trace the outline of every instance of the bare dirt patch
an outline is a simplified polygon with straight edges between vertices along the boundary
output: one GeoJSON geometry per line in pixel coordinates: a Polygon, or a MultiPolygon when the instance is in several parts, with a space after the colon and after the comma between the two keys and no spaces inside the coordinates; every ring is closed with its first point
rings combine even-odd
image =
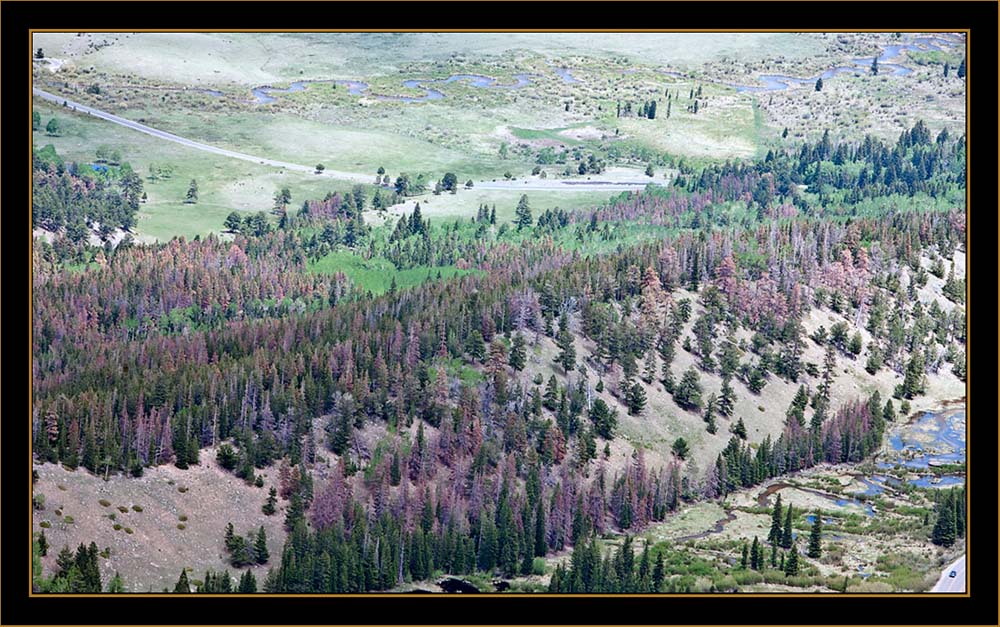
{"type": "MultiPolygon", "coordinates": [[[[35,465],[40,477],[33,492],[46,494],[46,510],[33,512],[33,530],[41,531],[40,522],[47,521],[52,525],[45,530],[50,546],[49,554],[42,559],[45,574],[56,571],[55,557],[65,544],[74,549],[81,543],[96,542],[100,550],[110,548],[110,557],[100,560],[102,579],[106,584],[116,571],[121,574],[127,590],[132,592],[159,591],[166,587],[172,589],[183,568],[189,568],[188,579],[203,579],[206,570],[236,572],[227,562],[223,542],[226,524],[233,521],[236,532],[243,535],[264,525],[272,564],[279,559],[286,535],[282,526],[285,502],[279,500],[279,512],[267,517],[261,511],[271,485],[276,485],[277,471],[275,467],[264,470],[265,486],[257,489],[218,467],[213,448],[201,451],[201,464],[184,471],[170,465],[147,469],[141,478],[111,476],[107,481],[84,470],[69,471],[55,464],[35,465]],[[101,499],[111,502],[109,507],[101,506],[101,499]],[[65,522],[65,516],[72,516],[72,525],[65,522]],[[54,515],[57,509],[62,512],[61,518],[54,515]]],[[[261,583],[270,565],[254,567],[256,579],[261,583]]]]}

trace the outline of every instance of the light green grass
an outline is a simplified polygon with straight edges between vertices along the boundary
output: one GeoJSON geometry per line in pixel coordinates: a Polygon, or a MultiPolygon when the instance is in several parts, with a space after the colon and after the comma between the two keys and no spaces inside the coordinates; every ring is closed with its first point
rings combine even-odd
{"type": "Polygon", "coordinates": [[[390,213],[389,222],[394,224],[400,214],[412,212],[414,203],[419,202],[423,216],[437,221],[475,218],[479,204],[496,205],[497,223],[513,221],[517,204],[522,195],[526,195],[535,220],[547,209],[561,208],[567,210],[591,207],[605,202],[615,195],[608,192],[575,192],[551,191],[537,190],[533,191],[509,190],[478,190],[474,187],[470,190],[462,189],[456,194],[443,193],[439,195],[427,194],[408,200],[405,204],[394,207],[390,213]]]}
{"type": "Polygon", "coordinates": [[[437,279],[439,272],[442,280],[470,273],[470,270],[461,270],[453,266],[427,267],[425,266],[398,271],[391,262],[382,258],[365,259],[347,250],[339,250],[329,253],[318,261],[310,262],[307,269],[311,272],[327,274],[341,272],[361,287],[377,295],[387,292],[395,278],[397,289],[405,289],[422,283],[429,277],[433,280],[437,279]]]}
{"type": "Polygon", "coordinates": [[[225,218],[232,211],[267,211],[272,207],[274,191],[285,186],[291,189],[294,207],[306,199],[323,197],[327,192],[350,190],[350,184],[260,165],[208,153],[156,138],[92,117],[78,114],[36,100],[33,109],[40,112],[44,124],[55,115],[62,123],[64,129],[60,137],[49,137],[43,132],[35,132],[34,145],[39,148],[51,143],[66,162],[92,163],[97,146],[108,145],[120,150],[123,161],[128,162],[143,178],[148,201],[139,207],[137,233],[144,239],[167,240],[176,235],[189,238],[222,231],[225,218]],[[150,164],[175,166],[172,178],[149,182],[150,164]],[[185,204],[185,195],[192,178],[199,183],[199,201],[195,204],[185,204]]]}

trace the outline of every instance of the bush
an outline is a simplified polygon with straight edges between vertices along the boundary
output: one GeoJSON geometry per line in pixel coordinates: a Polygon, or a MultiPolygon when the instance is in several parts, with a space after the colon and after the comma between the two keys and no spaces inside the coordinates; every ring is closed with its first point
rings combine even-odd
{"type": "Polygon", "coordinates": [[[142,512],[143,510],[143,508],[141,506],[137,505],[133,505],[132,508],[135,512],[142,512]]]}
{"type": "Polygon", "coordinates": [[[99,503],[102,507],[109,507],[111,504],[111,502],[105,499],[101,499],[100,498],[99,503]]]}
{"type": "Polygon", "coordinates": [[[180,515],[179,517],[179,521],[182,522],[186,522],[188,519],[189,518],[185,515],[180,515]]]}
{"type": "Polygon", "coordinates": [[[41,521],[39,524],[40,527],[46,529],[51,527],[51,523],[48,521],[41,521]]]}
{"type": "Polygon", "coordinates": [[[134,532],[131,528],[127,527],[125,527],[124,530],[127,534],[133,534],[134,532]]]}
{"type": "Polygon", "coordinates": [[[68,524],[73,524],[75,519],[71,516],[65,516],[64,518],[64,522],[68,524]]]}
{"type": "Polygon", "coordinates": [[[545,574],[545,560],[540,557],[533,558],[531,574],[540,576],[545,574]]]}
{"type": "Polygon", "coordinates": [[[120,523],[116,523],[113,525],[113,529],[116,531],[118,531],[122,529],[123,527],[120,523]]]}
{"type": "Polygon", "coordinates": [[[127,513],[129,510],[130,509],[126,506],[118,506],[117,509],[122,513],[127,513]]]}
{"type": "Polygon", "coordinates": [[[186,525],[182,523],[178,523],[177,525],[177,529],[182,530],[186,529],[186,525]]]}
{"type": "Polygon", "coordinates": [[[40,493],[33,495],[32,500],[34,510],[45,510],[46,496],[40,493]]]}
{"type": "Polygon", "coordinates": [[[183,486],[179,486],[177,490],[181,493],[185,493],[188,491],[188,487],[183,486]]]}
{"type": "Polygon", "coordinates": [[[55,510],[55,515],[58,516],[62,516],[62,509],[60,508],[55,510]]]}

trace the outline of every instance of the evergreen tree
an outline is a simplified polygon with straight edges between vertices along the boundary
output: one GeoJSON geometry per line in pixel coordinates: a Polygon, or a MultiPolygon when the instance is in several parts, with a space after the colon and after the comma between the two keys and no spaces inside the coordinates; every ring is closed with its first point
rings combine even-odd
{"type": "Polygon", "coordinates": [[[877,76],[879,71],[878,64],[878,58],[877,56],[873,58],[873,61],[871,65],[871,73],[873,76],[877,76]]]}
{"type": "Polygon", "coordinates": [[[782,537],[782,511],[781,494],[779,493],[776,498],[774,507],[772,511],[772,522],[768,537],[768,542],[775,544],[779,544],[782,537]]]}
{"type": "Polygon", "coordinates": [[[781,538],[781,546],[784,548],[790,548],[793,543],[792,521],[793,513],[793,508],[791,504],[788,506],[781,538]]]}
{"type": "Polygon", "coordinates": [[[742,546],[742,550],[740,566],[743,570],[747,569],[748,563],[748,546],[745,540],[742,546]]]}
{"type": "Polygon", "coordinates": [[[951,504],[946,502],[939,507],[938,517],[933,529],[931,537],[933,543],[941,546],[948,547],[952,546],[956,540],[956,529],[954,509],[951,504]]]}
{"type": "Polygon", "coordinates": [[[810,558],[817,559],[821,557],[822,553],[821,537],[822,527],[822,520],[819,510],[815,514],[815,518],[810,532],[810,536],[807,554],[810,558]]]}
{"type": "Polygon", "coordinates": [[[186,198],[185,202],[191,204],[197,203],[198,197],[198,185],[196,180],[192,179],[186,194],[186,198]]]}
{"type": "Polygon", "coordinates": [[[191,592],[188,580],[185,569],[182,569],[178,582],[177,582],[173,591],[175,593],[180,593],[187,594],[191,592]]]}
{"type": "Polygon", "coordinates": [[[266,502],[262,508],[262,512],[266,515],[271,516],[276,512],[276,504],[277,500],[276,495],[277,495],[276,488],[272,486],[269,491],[269,494],[266,502]]]}
{"type": "Polygon", "coordinates": [[[762,550],[757,536],[755,536],[750,551],[750,565],[753,570],[760,570],[762,567],[762,550]]]}
{"type": "Polygon", "coordinates": [[[747,438],[747,430],[744,422],[741,416],[735,424],[731,426],[731,431],[736,435],[745,441],[747,438]]]}
{"type": "Polygon", "coordinates": [[[526,357],[525,340],[522,334],[519,332],[514,334],[511,348],[508,360],[509,365],[516,371],[522,371],[526,364],[526,357]]]}
{"type": "Polygon", "coordinates": [[[790,552],[785,564],[785,576],[794,576],[798,575],[799,569],[798,551],[796,546],[794,544],[790,546],[790,552]]]}
{"type": "Polygon", "coordinates": [[[596,398],[593,403],[590,410],[590,417],[593,422],[595,432],[607,441],[614,437],[614,431],[617,421],[615,413],[610,409],[605,401],[600,398],[596,398]]]}
{"type": "Polygon", "coordinates": [[[674,442],[671,448],[672,452],[680,459],[685,460],[689,453],[689,446],[683,437],[678,437],[674,442]]]}
{"type": "Polygon", "coordinates": [[[966,74],[966,60],[967,59],[963,58],[956,72],[956,76],[961,79],[965,78],[966,74]]]}
{"type": "Polygon", "coordinates": [[[290,532],[293,530],[298,522],[304,520],[304,506],[302,496],[297,492],[292,495],[289,506],[287,510],[284,522],[285,529],[290,532]]]}
{"type": "Polygon", "coordinates": [[[895,421],[896,417],[896,413],[893,406],[891,399],[887,400],[882,413],[883,419],[886,423],[890,423],[895,421]]]}
{"type": "Polygon", "coordinates": [[[848,348],[849,352],[855,356],[859,355],[862,351],[863,346],[862,339],[860,332],[855,332],[850,341],[848,348]]]}
{"type": "Polygon", "coordinates": [[[124,593],[125,591],[124,583],[118,571],[116,571],[114,575],[108,584],[107,593],[124,593]]]}
{"type": "Polygon", "coordinates": [[[269,556],[267,545],[266,535],[264,527],[260,526],[256,536],[256,539],[254,545],[254,556],[257,564],[263,564],[267,563],[269,556]]]}
{"type": "Polygon", "coordinates": [[[517,205],[515,213],[516,218],[515,223],[519,232],[524,227],[531,226],[533,222],[532,215],[528,200],[527,195],[522,195],[517,205]]]}
{"type": "Polygon", "coordinates": [[[568,330],[568,318],[565,312],[560,315],[556,340],[556,344],[560,351],[555,361],[562,366],[567,375],[575,366],[576,356],[572,333],[568,330]]]}
{"type": "Polygon", "coordinates": [[[256,579],[252,571],[247,569],[241,577],[238,588],[238,593],[242,594],[257,593],[257,584],[256,579]]]}
{"type": "Polygon", "coordinates": [[[630,415],[639,415],[645,407],[647,401],[647,397],[643,387],[638,381],[628,388],[626,398],[627,404],[630,415]]]}
{"type": "Polygon", "coordinates": [[[823,87],[823,83],[822,78],[818,78],[815,84],[815,89],[816,93],[821,91],[823,87]]]}
{"type": "Polygon", "coordinates": [[[676,386],[673,396],[675,402],[683,408],[688,409],[697,409],[701,407],[701,395],[702,389],[699,376],[693,367],[685,371],[680,382],[676,386]]]}

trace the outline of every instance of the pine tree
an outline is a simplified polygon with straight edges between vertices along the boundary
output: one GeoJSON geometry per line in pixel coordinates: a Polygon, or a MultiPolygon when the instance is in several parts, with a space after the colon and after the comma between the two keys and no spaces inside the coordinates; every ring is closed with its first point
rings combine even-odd
{"type": "Polygon", "coordinates": [[[292,531],[298,522],[304,520],[304,506],[302,496],[297,492],[292,495],[289,506],[287,510],[284,524],[286,531],[292,531]]]}
{"type": "Polygon", "coordinates": [[[793,508],[791,504],[788,506],[781,538],[781,546],[784,548],[790,548],[793,543],[792,521],[793,513],[793,508]]]}
{"type": "Polygon", "coordinates": [[[272,516],[276,511],[277,493],[276,488],[272,486],[269,491],[269,494],[266,503],[262,506],[262,511],[265,515],[272,516]]]}
{"type": "Polygon", "coordinates": [[[777,496],[774,507],[772,511],[772,522],[768,538],[768,542],[775,544],[779,544],[782,536],[782,509],[781,496],[779,492],[777,496]]]}
{"type": "Polygon", "coordinates": [[[508,360],[509,365],[516,371],[522,371],[526,364],[526,359],[525,340],[522,334],[519,332],[514,334],[511,348],[508,360]]]}
{"type": "Polygon", "coordinates": [[[747,438],[747,430],[744,422],[741,416],[735,424],[731,426],[731,431],[736,435],[745,441],[747,438]]]}
{"type": "Polygon", "coordinates": [[[555,361],[562,366],[567,375],[572,371],[575,366],[576,355],[573,340],[573,336],[568,327],[568,318],[565,312],[560,315],[556,343],[560,351],[555,361]]]}
{"type": "Polygon", "coordinates": [[[757,536],[755,536],[750,551],[750,565],[753,570],[760,570],[762,566],[761,549],[757,536]]]}
{"type": "Polygon", "coordinates": [[[815,89],[816,93],[821,91],[823,87],[823,83],[822,78],[818,78],[815,84],[815,89]]]}
{"type": "Polygon", "coordinates": [[[954,508],[947,502],[939,506],[939,511],[937,520],[933,529],[931,538],[933,543],[941,546],[948,547],[952,546],[955,542],[956,538],[956,530],[954,508]]]}
{"type": "Polygon", "coordinates": [[[798,551],[796,546],[794,544],[790,546],[789,555],[785,565],[785,576],[794,576],[798,575],[799,569],[798,551]]]}
{"type": "Polygon", "coordinates": [[[628,390],[627,395],[627,403],[630,415],[639,415],[645,407],[647,401],[647,397],[643,387],[639,382],[635,382],[628,390]]]}
{"type": "Polygon", "coordinates": [[[701,394],[702,390],[699,376],[693,367],[685,371],[680,382],[676,386],[673,396],[675,402],[683,408],[688,409],[697,409],[701,407],[701,394]]]}
{"type": "Polygon", "coordinates": [[[252,571],[247,569],[241,577],[237,592],[241,594],[256,593],[257,591],[257,586],[256,579],[252,571]]]}
{"type": "Polygon", "coordinates": [[[267,545],[266,535],[264,527],[260,526],[256,536],[256,539],[254,545],[254,556],[257,564],[263,564],[267,563],[269,556],[267,545]]]}
{"type": "Polygon", "coordinates": [[[820,512],[816,511],[813,523],[811,530],[807,554],[810,558],[817,559],[822,556],[821,534],[822,530],[822,522],[820,512]]]}
{"type": "Polygon", "coordinates": [[[191,592],[188,580],[185,569],[182,569],[178,582],[177,582],[173,591],[175,593],[179,593],[188,594],[191,592]]]}
{"type": "Polygon", "coordinates": [[[748,544],[744,541],[742,546],[741,565],[741,569],[747,569],[748,563],[748,544]]]}
{"type": "Polygon", "coordinates": [[[966,74],[966,60],[967,59],[963,58],[957,70],[956,75],[959,79],[965,78],[966,74]]]}
{"type": "Polygon", "coordinates": [[[125,591],[124,583],[118,571],[116,571],[114,575],[108,584],[107,593],[124,593],[125,591]]]}
{"type": "Polygon", "coordinates": [[[44,532],[42,529],[38,537],[39,550],[42,557],[47,556],[47,552],[49,544],[44,532]]]}
{"type": "Polygon", "coordinates": [[[515,223],[519,232],[524,227],[531,226],[533,222],[532,215],[528,200],[527,195],[522,195],[517,205],[515,213],[516,218],[515,223]]]}

